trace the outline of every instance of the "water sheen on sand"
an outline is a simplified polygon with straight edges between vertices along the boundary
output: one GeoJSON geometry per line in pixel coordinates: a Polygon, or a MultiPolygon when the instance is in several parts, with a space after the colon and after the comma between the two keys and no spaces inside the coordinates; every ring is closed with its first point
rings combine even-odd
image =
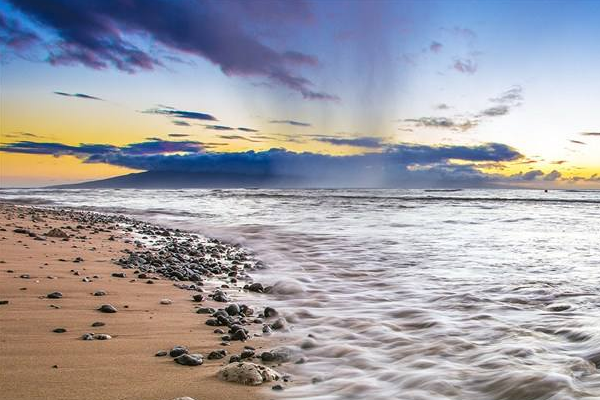
{"type": "Polygon", "coordinates": [[[328,400],[361,399],[555,400],[600,398],[600,222],[600,192],[501,190],[426,191],[420,190],[96,190],[84,191],[26,190],[1,190],[0,198],[47,204],[94,207],[98,209],[125,212],[144,219],[193,230],[246,245],[271,267],[254,276],[259,281],[276,286],[270,303],[284,313],[292,325],[291,342],[307,359],[307,363],[287,366],[297,380],[307,382],[276,395],[287,398],[328,400]]]}

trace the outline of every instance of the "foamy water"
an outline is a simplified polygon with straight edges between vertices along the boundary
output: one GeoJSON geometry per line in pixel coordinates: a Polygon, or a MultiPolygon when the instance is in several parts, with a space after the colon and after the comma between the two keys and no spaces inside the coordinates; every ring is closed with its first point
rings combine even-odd
{"type": "Polygon", "coordinates": [[[65,205],[128,213],[140,218],[241,243],[254,251],[270,267],[254,275],[257,281],[275,285],[277,295],[268,295],[268,302],[282,311],[291,322],[290,343],[308,362],[286,366],[300,384],[276,395],[296,399],[452,399],[469,400],[600,399],[600,275],[600,192],[469,190],[454,192],[430,192],[419,190],[182,190],[178,191],[132,190],[61,191],[49,190],[1,190],[0,198],[43,204],[65,205]]]}

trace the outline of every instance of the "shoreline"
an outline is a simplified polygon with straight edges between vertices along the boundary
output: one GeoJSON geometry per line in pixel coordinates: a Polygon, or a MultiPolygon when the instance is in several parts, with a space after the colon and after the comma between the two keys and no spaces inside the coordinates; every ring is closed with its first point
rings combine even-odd
{"type": "Polygon", "coordinates": [[[124,217],[66,208],[62,209],[0,203],[0,337],[5,371],[0,378],[0,398],[44,399],[48,398],[77,399],[169,400],[180,397],[208,400],[233,398],[253,400],[272,398],[272,388],[283,389],[290,378],[269,368],[281,363],[286,354],[265,350],[276,348],[285,342],[281,335],[267,335],[286,326],[285,320],[272,310],[249,306],[238,302],[250,297],[249,292],[264,292],[269,290],[253,282],[246,272],[261,266],[241,248],[195,234],[173,230],[124,217]],[[239,379],[223,369],[227,366],[245,368],[252,362],[263,377],[264,384],[254,387],[223,381],[239,379]],[[168,353],[177,346],[187,346],[189,354],[175,361],[168,353]],[[116,313],[103,313],[98,310],[103,304],[116,307],[116,313]],[[193,366],[179,364],[203,364],[193,366]]]}

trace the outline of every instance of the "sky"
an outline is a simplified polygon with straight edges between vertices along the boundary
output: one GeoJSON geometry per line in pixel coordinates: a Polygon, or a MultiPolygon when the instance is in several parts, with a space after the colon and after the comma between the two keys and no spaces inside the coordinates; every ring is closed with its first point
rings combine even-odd
{"type": "Polygon", "coordinates": [[[134,172],[149,171],[270,175],[336,186],[600,188],[600,112],[596,99],[600,90],[600,1],[408,1],[136,0],[0,0],[0,187],[43,186],[100,179],[134,172]]]}

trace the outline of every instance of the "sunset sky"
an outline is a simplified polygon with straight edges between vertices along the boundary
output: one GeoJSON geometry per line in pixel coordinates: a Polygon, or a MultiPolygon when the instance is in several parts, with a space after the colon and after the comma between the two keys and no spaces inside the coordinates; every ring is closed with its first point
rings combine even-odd
{"type": "Polygon", "coordinates": [[[208,1],[0,0],[0,143],[0,183],[1,187],[49,185],[105,178],[143,170],[270,173],[315,177],[322,174],[348,182],[372,179],[409,186],[506,186],[600,188],[600,1],[208,1]]]}

